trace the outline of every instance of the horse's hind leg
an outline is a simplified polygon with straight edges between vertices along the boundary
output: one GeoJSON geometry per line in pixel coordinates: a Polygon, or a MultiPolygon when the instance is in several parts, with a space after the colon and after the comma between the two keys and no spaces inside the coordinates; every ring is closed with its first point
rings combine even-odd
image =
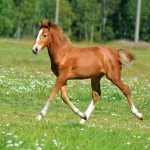
{"type": "MultiPolygon", "coordinates": [[[[85,113],[87,117],[87,119],[88,119],[91,113],[94,109],[97,102],[101,94],[100,85],[100,79],[104,76],[102,75],[100,76],[98,76],[91,79],[92,93],[92,99],[90,104],[85,113]]],[[[80,123],[82,124],[85,123],[86,120],[85,119],[81,119],[80,123]]]]}
{"type": "Polygon", "coordinates": [[[119,75],[119,78],[115,73],[115,77],[113,73],[113,76],[107,75],[107,78],[121,90],[126,97],[127,99],[132,113],[140,119],[142,120],[143,119],[143,115],[140,113],[139,113],[134,104],[131,98],[131,96],[130,91],[128,86],[124,84],[119,75]]]}
{"type": "Polygon", "coordinates": [[[70,107],[73,112],[82,118],[87,119],[85,114],[84,114],[77,109],[69,100],[67,94],[67,87],[66,82],[61,88],[61,96],[64,102],[70,107]]]}

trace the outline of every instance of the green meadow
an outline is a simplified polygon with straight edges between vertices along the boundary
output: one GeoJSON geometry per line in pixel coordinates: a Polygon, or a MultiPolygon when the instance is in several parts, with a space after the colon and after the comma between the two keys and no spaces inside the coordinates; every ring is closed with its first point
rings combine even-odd
{"type": "MultiPolygon", "coordinates": [[[[88,121],[84,125],[79,124],[80,118],[73,113],[66,104],[63,103],[60,97],[60,91],[51,105],[46,115],[40,123],[35,118],[39,113],[45,104],[49,96],[50,92],[54,86],[56,78],[50,69],[50,61],[46,48],[38,55],[34,55],[31,51],[34,42],[32,39],[26,40],[0,39],[0,150],[141,150],[150,149],[150,46],[132,46],[120,44],[116,42],[106,43],[109,45],[116,48],[125,48],[132,52],[136,56],[136,60],[132,66],[128,68],[123,68],[122,75],[122,79],[130,88],[133,100],[137,108],[144,116],[144,120],[140,120],[131,113],[126,99],[119,89],[104,77],[102,80],[101,85],[102,95],[88,121]]],[[[73,103],[83,112],[85,112],[91,100],[91,93],[90,80],[75,80],[73,81],[68,81],[68,96],[73,103]]],[[[90,46],[95,44],[85,43],[74,43],[74,45],[81,46],[90,46]]]]}

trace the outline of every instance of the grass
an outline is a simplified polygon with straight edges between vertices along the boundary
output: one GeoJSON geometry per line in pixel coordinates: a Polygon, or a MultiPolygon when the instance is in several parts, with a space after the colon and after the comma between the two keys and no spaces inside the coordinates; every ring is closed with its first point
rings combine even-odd
{"type": "MultiPolygon", "coordinates": [[[[113,43],[107,43],[110,45],[117,48],[122,47],[126,48],[136,55],[137,60],[131,68],[123,68],[122,77],[125,83],[129,85],[131,90],[133,100],[139,111],[143,113],[144,117],[144,121],[141,121],[131,114],[126,100],[123,94],[105,78],[102,81],[102,96],[91,116],[87,122],[83,125],[79,125],[80,118],[72,113],[72,111],[64,104],[60,98],[60,93],[58,93],[54,101],[51,105],[47,114],[41,123],[35,120],[36,115],[40,112],[46,102],[50,92],[54,85],[56,79],[50,70],[50,61],[46,50],[45,50],[37,56],[31,53],[31,48],[33,44],[33,40],[24,40],[0,39],[0,150],[5,150],[9,149],[14,150],[18,149],[19,150],[67,150],[142,150],[150,148],[150,97],[149,90],[150,92],[150,47],[146,46],[141,47],[124,45],[120,45],[113,43]]],[[[72,102],[84,113],[90,102],[91,94],[90,80],[84,80],[80,81],[68,81],[68,95],[72,102]]],[[[84,46],[85,44],[76,43],[79,46],[84,46]]]]}

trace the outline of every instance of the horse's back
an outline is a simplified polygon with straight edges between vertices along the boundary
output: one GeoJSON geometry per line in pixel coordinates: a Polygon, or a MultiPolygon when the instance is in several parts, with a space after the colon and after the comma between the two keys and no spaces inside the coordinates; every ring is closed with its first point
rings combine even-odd
{"type": "Polygon", "coordinates": [[[75,77],[78,76],[81,78],[87,77],[86,78],[101,74],[101,73],[106,75],[108,70],[112,70],[113,66],[110,64],[114,64],[112,65],[117,66],[119,65],[115,63],[118,63],[117,59],[118,55],[117,51],[106,46],[94,46],[96,47],[79,48],[75,47],[69,50],[70,53],[69,53],[67,57],[69,58],[70,55],[70,57],[69,62],[68,60],[70,66],[72,66],[72,73],[77,75],[73,76],[75,77]]]}
{"type": "Polygon", "coordinates": [[[88,62],[93,61],[100,65],[104,67],[106,67],[106,65],[108,65],[113,64],[117,66],[120,65],[119,56],[119,54],[117,50],[108,46],[93,46],[95,47],[91,47],[83,48],[79,49],[79,53],[80,57],[83,61],[84,58],[86,62],[87,61],[88,62]]]}

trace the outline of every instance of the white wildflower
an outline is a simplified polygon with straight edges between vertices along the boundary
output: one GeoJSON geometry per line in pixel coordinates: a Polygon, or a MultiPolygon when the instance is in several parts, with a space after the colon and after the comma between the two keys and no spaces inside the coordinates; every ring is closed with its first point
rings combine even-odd
{"type": "Polygon", "coordinates": [[[149,137],[146,139],[150,141],[150,137],[149,137]]]}
{"type": "Polygon", "coordinates": [[[144,147],[146,150],[149,146],[150,145],[145,145],[144,147]]]}
{"type": "Polygon", "coordinates": [[[11,141],[13,140],[8,140],[7,142],[8,144],[13,142],[11,141]]]}
{"type": "Polygon", "coordinates": [[[12,137],[16,138],[19,136],[15,135],[12,137]]]}
{"type": "Polygon", "coordinates": [[[138,139],[142,137],[141,136],[137,136],[138,139]]]}
{"type": "Polygon", "coordinates": [[[52,141],[57,148],[58,145],[58,141],[57,143],[56,139],[53,139],[52,141]]]}
{"type": "Polygon", "coordinates": [[[94,124],[91,126],[94,127],[96,125],[94,124]]]}
{"type": "Polygon", "coordinates": [[[17,142],[21,145],[22,143],[23,145],[23,141],[22,141],[17,142]]]}
{"type": "Polygon", "coordinates": [[[37,147],[36,150],[42,150],[42,147],[37,147]]]}
{"type": "Polygon", "coordinates": [[[45,138],[47,135],[45,132],[44,134],[45,138]]]}
{"type": "Polygon", "coordinates": [[[19,146],[19,143],[14,143],[14,146],[17,147],[19,146]]]}
{"type": "Polygon", "coordinates": [[[131,145],[131,142],[128,142],[125,144],[130,145],[131,145]]]}
{"type": "Polygon", "coordinates": [[[13,147],[13,144],[8,144],[7,147],[13,147]]]}
{"type": "Polygon", "coordinates": [[[13,135],[13,133],[7,133],[8,137],[9,136],[13,135]]]}
{"type": "Polygon", "coordinates": [[[11,125],[9,124],[8,122],[6,125],[7,127],[11,125]]]}

